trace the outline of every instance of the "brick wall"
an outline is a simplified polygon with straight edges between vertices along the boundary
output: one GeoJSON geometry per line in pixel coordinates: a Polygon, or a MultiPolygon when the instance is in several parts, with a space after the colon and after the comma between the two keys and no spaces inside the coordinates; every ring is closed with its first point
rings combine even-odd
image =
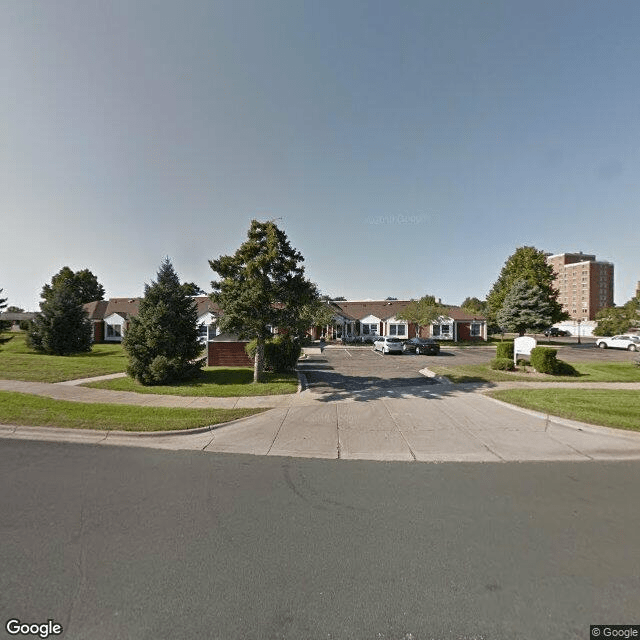
{"type": "Polygon", "coordinates": [[[208,349],[207,366],[253,366],[254,362],[245,352],[245,348],[246,342],[208,342],[208,349]]]}

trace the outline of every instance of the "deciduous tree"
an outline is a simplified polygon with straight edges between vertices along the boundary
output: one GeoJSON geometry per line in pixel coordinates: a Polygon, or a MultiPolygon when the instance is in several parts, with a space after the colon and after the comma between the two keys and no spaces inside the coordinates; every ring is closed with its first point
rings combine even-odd
{"type": "Polygon", "coordinates": [[[224,255],[215,260],[209,260],[212,269],[220,278],[212,282],[213,292],[210,297],[224,311],[219,323],[221,330],[237,334],[242,339],[256,339],[257,344],[254,362],[254,382],[262,381],[264,368],[264,343],[271,334],[271,328],[278,328],[280,332],[299,331],[305,307],[318,298],[318,288],[304,277],[303,256],[290,245],[286,235],[273,221],[262,222],[253,219],[246,240],[233,255],[224,255]]]}
{"type": "Polygon", "coordinates": [[[634,297],[621,307],[613,307],[601,309],[596,315],[597,326],[594,333],[599,336],[610,336],[626,332],[630,329],[640,327],[640,297],[634,297]]]}
{"type": "Polygon", "coordinates": [[[485,313],[486,303],[482,301],[476,297],[466,297],[461,306],[461,308],[468,312],[473,314],[482,315],[485,313]]]}
{"type": "Polygon", "coordinates": [[[416,332],[416,336],[420,335],[421,327],[429,325],[436,321],[446,313],[446,307],[437,301],[435,297],[431,295],[426,295],[418,300],[412,300],[403,310],[395,315],[398,319],[417,324],[416,332]]]}
{"type": "Polygon", "coordinates": [[[82,304],[98,300],[103,300],[105,292],[103,286],[99,283],[97,278],[89,269],[85,269],[75,272],[66,265],[56,274],[52,277],[51,284],[44,284],[41,294],[41,297],[46,300],[52,296],[56,288],[60,287],[63,283],[67,283],[75,292],[82,304]]]}

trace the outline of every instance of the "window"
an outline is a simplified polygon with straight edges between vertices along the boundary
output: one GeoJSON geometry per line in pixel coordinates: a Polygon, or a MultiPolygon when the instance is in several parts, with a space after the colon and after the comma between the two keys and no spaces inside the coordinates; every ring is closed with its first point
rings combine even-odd
{"type": "Polygon", "coordinates": [[[406,336],[407,334],[406,329],[406,325],[402,324],[389,324],[389,335],[396,336],[406,336]]]}
{"type": "Polygon", "coordinates": [[[481,334],[481,324],[479,323],[471,323],[470,330],[470,336],[473,337],[479,337],[481,334]]]}
{"type": "Polygon", "coordinates": [[[122,336],[122,331],[121,333],[122,325],[117,325],[106,324],[106,336],[109,338],[118,338],[122,336]]]}
{"type": "Polygon", "coordinates": [[[362,335],[377,335],[378,331],[378,327],[377,323],[373,323],[367,324],[365,323],[361,325],[362,327],[362,335]]]}
{"type": "Polygon", "coordinates": [[[452,330],[451,325],[447,324],[433,324],[432,327],[432,337],[440,337],[443,339],[450,339],[452,330]]]}

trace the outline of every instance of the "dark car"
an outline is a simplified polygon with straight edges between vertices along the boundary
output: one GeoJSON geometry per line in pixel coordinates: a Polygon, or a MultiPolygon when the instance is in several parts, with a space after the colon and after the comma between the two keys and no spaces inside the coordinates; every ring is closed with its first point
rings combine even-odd
{"type": "Polygon", "coordinates": [[[404,350],[407,352],[415,352],[417,356],[421,354],[434,355],[438,355],[440,351],[440,347],[439,343],[432,339],[426,338],[414,338],[407,340],[404,344],[404,350]]]}
{"type": "Polygon", "coordinates": [[[563,330],[559,329],[555,327],[550,327],[550,328],[546,330],[543,332],[545,336],[550,337],[559,337],[568,336],[570,332],[563,330]]]}

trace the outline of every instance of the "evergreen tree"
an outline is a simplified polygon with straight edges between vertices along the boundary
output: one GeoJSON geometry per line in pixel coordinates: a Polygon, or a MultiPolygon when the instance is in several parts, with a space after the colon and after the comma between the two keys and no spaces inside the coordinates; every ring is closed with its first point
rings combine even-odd
{"type": "Polygon", "coordinates": [[[446,307],[437,301],[435,297],[430,295],[426,295],[418,300],[411,300],[409,304],[400,312],[395,315],[398,319],[417,324],[416,337],[420,335],[420,331],[421,327],[429,325],[437,320],[446,313],[446,307]]]}
{"type": "Polygon", "coordinates": [[[486,300],[486,313],[489,323],[493,325],[499,324],[497,320],[497,315],[502,308],[506,297],[516,281],[521,279],[527,281],[531,286],[538,285],[551,309],[551,317],[550,324],[566,319],[568,315],[562,310],[562,306],[558,301],[558,291],[554,288],[553,283],[555,276],[553,269],[547,262],[545,253],[533,247],[520,247],[505,263],[498,279],[494,284],[486,300]]]}
{"type": "Polygon", "coordinates": [[[195,282],[184,282],[182,286],[186,294],[190,296],[201,296],[206,294],[195,282]]]}
{"type": "MultiPolygon", "coordinates": [[[[0,331],[4,331],[9,328],[10,324],[9,322],[4,320],[0,320],[0,331]]],[[[7,304],[6,305],[8,298],[1,298],[0,296],[0,312],[1,314],[5,308],[6,310],[7,304]]],[[[0,289],[0,293],[1,295],[3,290],[1,287],[0,289]]]]}
{"type": "Polygon", "coordinates": [[[552,323],[553,313],[553,306],[546,293],[537,285],[532,285],[524,279],[518,279],[513,284],[505,297],[503,304],[496,317],[497,324],[503,331],[516,332],[522,335],[528,330],[536,333],[541,332],[552,323]]]}
{"type": "Polygon", "coordinates": [[[232,256],[225,255],[210,261],[210,267],[219,275],[220,280],[212,282],[213,292],[210,297],[224,311],[219,324],[222,331],[228,331],[236,334],[242,339],[256,340],[256,350],[254,360],[254,382],[262,381],[264,369],[264,344],[271,334],[271,326],[282,332],[296,332],[300,330],[304,307],[319,297],[316,286],[304,277],[303,258],[299,252],[292,248],[285,233],[272,222],[261,222],[252,220],[247,239],[232,256]]]}
{"type": "Polygon", "coordinates": [[[66,355],[91,351],[92,341],[92,328],[90,320],[77,291],[69,280],[59,283],[46,299],[42,301],[40,305],[41,311],[34,319],[27,337],[27,344],[36,350],[53,355],[66,355]]]}
{"type": "Polygon", "coordinates": [[[82,304],[98,300],[103,300],[105,291],[102,285],[98,282],[97,278],[89,269],[85,269],[75,272],[66,265],[56,274],[52,277],[51,284],[45,284],[42,289],[41,296],[45,300],[52,296],[56,289],[65,283],[71,286],[80,300],[82,304]]]}
{"type": "Polygon", "coordinates": [[[170,261],[167,257],[161,265],[155,282],[145,286],[145,294],[140,303],[138,316],[132,318],[130,325],[123,339],[123,347],[129,358],[127,373],[144,385],[164,384],[174,381],[190,379],[198,375],[203,362],[196,360],[202,349],[198,339],[197,306],[181,284],[170,261]]]}

